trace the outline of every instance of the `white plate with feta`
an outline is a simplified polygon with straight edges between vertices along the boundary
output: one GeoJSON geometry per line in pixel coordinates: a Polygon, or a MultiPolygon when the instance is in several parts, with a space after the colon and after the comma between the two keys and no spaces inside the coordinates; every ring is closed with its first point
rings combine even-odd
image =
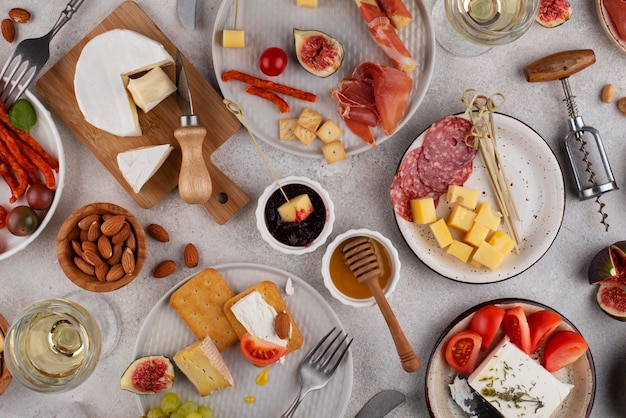
{"type": "MultiPolygon", "coordinates": [[[[429,411],[431,416],[439,418],[460,418],[468,416],[453,399],[448,385],[453,382],[458,373],[448,365],[444,355],[447,343],[453,335],[468,328],[472,315],[480,308],[487,305],[496,305],[508,309],[521,305],[527,315],[542,309],[554,310],[538,302],[522,299],[509,298],[489,301],[479,304],[464,312],[451,322],[441,335],[436,344],[431,354],[426,373],[426,398],[429,411]]],[[[587,417],[590,415],[595,395],[595,369],[591,353],[588,349],[585,354],[572,364],[551,374],[559,381],[573,386],[569,394],[551,418],[587,417]]],[[[490,350],[480,353],[477,363],[477,368],[504,336],[501,330],[495,337],[490,350]]],[[[560,313],[563,321],[556,330],[570,330],[578,332],[574,325],[560,313]]],[[[541,347],[531,357],[540,358],[541,347]]],[[[510,373],[520,376],[524,374],[523,370],[510,373]]],[[[528,412],[526,416],[535,416],[528,412]]]]}
{"type": "MultiPolygon", "coordinates": [[[[202,398],[196,389],[179,370],[172,390],[183,400],[192,400],[201,405],[206,405],[212,408],[216,417],[256,416],[262,417],[279,416],[287,409],[299,390],[299,364],[309,350],[333,327],[343,328],[339,318],[321,295],[307,283],[283,270],[268,266],[248,263],[236,263],[214,266],[236,294],[264,280],[273,281],[278,287],[305,339],[301,348],[285,357],[284,362],[269,367],[267,384],[262,385],[256,384],[256,379],[265,369],[256,367],[243,358],[237,343],[221,353],[235,381],[234,387],[215,392],[210,396],[202,398]],[[291,285],[294,293],[288,294],[285,290],[291,285]]],[[[181,349],[197,341],[192,332],[169,304],[170,295],[189,279],[175,286],[160,299],[146,318],[138,335],[133,358],[149,355],[164,355],[171,358],[181,349]]],[[[346,411],[351,393],[353,377],[352,357],[350,353],[325,388],[311,393],[298,409],[298,414],[305,416],[342,416],[346,411]]],[[[153,395],[136,395],[140,414],[145,414],[150,408],[159,406],[162,397],[162,393],[153,395]]]]}
{"type": "MultiPolygon", "coordinates": [[[[244,110],[248,124],[256,136],[269,144],[286,152],[305,157],[322,158],[321,141],[317,139],[307,146],[297,140],[278,140],[280,118],[294,118],[307,106],[339,125],[343,132],[341,139],[348,156],[373,149],[348,129],[338,113],[337,102],[329,94],[342,78],[349,77],[358,64],[367,61],[378,64],[393,65],[372,38],[355,2],[351,1],[319,2],[316,8],[297,7],[295,0],[274,0],[269,7],[266,2],[256,0],[222,1],[216,18],[211,49],[217,81],[224,97],[238,103],[244,110]],[[335,38],[344,46],[345,54],[342,65],[336,73],[326,78],[316,77],[302,68],[295,55],[293,28],[304,30],[314,29],[325,33],[335,38]],[[291,108],[289,113],[281,114],[272,103],[244,92],[245,84],[237,81],[222,82],[221,77],[226,70],[236,70],[316,94],[317,101],[312,103],[285,96],[291,108]],[[288,54],[288,63],[285,72],[275,77],[266,76],[260,71],[258,61],[263,51],[271,47],[279,47],[288,54]],[[235,15],[237,20],[236,29],[244,31],[245,48],[223,48],[222,43],[222,31],[233,29],[235,15]]],[[[413,79],[413,88],[405,115],[396,132],[411,118],[422,101],[428,88],[434,65],[434,36],[430,21],[429,13],[421,1],[404,2],[414,18],[409,24],[397,32],[413,57],[419,62],[419,67],[410,74],[413,79]]],[[[372,129],[376,143],[380,144],[391,137],[384,135],[381,128],[372,129]]]]}
{"type": "MultiPolygon", "coordinates": [[[[493,271],[485,267],[474,267],[468,262],[464,262],[447,253],[445,248],[439,247],[428,225],[418,225],[407,221],[394,211],[398,227],[407,244],[420,260],[433,270],[447,278],[466,283],[491,283],[505,280],[521,273],[536,263],[548,251],[556,237],[562,223],[565,207],[565,188],[561,167],[549,146],[539,134],[526,124],[512,117],[495,112],[494,119],[497,132],[498,149],[520,217],[517,227],[521,241],[519,255],[512,252],[506,256],[498,268],[493,271]]],[[[479,191],[479,202],[489,202],[492,209],[499,210],[490,183],[489,176],[479,152],[473,160],[473,172],[463,186],[479,191]]],[[[446,217],[451,211],[443,195],[437,207],[437,218],[446,217]]],[[[404,155],[422,145],[425,130],[414,141],[408,148],[404,155]]]]}
{"type": "MultiPolygon", "coordinates": [[[[50,206],[46,211],[35,211],[39,214],[40,223],[35,232],[27,236],[17,236],[10,233],[6,227],[0,229],[0,261],[8,258],[24,249],[40,235],[47,225],[54,214],[61,198],[65,175],[65,159],[63,146],[59,133],[50,113],[28,89],[22,97],[30,102],[35,110],[37,117],[37,122],[30,132],[31,136],[42,146],[47,153],[58,161],[59,170],[55,173],[56,187],[54,197],[50,206]]],[[[28,205],[25,195],[13,203],[8,202],[12,192],[4,180],[0,180],[0,204],[9,212],[12,208],[22,205],[28,205]]]]}

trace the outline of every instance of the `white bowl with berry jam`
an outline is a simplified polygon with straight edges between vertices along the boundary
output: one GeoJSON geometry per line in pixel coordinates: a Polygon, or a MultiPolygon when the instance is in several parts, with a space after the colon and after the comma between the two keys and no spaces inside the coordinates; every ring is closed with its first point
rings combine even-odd
{"type": "Polygon", "coordinates": [[[262,237],[271,247],[284,253],[298,255],[311,252],[323,245],[331,234],[335,218],[334,211],[334,206],[327,191],[317,182],[305,177],[291,176],[278,180],[280,187],[275,182],[268,186],[259,198],[256,211],[257,225],[262,237]],[[278,212],[278,208],[286,202],[285,195],[290,200],[303,194],[307,194],[314,210],[303,220],[291,222],[285,222],[278,212]]]}

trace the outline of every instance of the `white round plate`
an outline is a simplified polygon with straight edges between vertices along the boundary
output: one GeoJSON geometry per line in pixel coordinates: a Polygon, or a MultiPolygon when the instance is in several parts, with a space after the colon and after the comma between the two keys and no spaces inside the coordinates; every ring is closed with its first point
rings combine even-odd
{"type": "MultiPolygon", "coordinates": [[[[486,305],[493,304],[509,309],[520,304],[527,315],[542,309],[552,309],[540,303],[523,299],[508,298],[488,301],[475,306],[459,315],[442,333],[431,354],[426,372],[425,392],[430,416],[440,418],[464,418],[468,416],[452,399],[448,385],[452,383],[457,373],[447,363],[445,359],[445,347],[449,339],[457,333],[468,328],[471,317],[478,309],[486,305]]],[[[553,373],[556,378],[562,382],[575,386],[562,405],[559,411],[551,418],[586,417],[590,415],[595,396],[596,379],[594,362],[589,349],[586,354],[570,365],[553,373]]],[[[579,332],[569,320],[559,313],[564,321],[556,330],[571,330],[579,332]]],[[[477,365],[486,357],[489,352],[481,352],[478,358],[477,365]]],[[[501,330],[494,340],[493,346],[503,335],[501,330]]]]}
{"type": "MultiPolygon", "coordinates": [[[[200,397],[196,389],[179,370],[171,391],[179,395],[181,401],[194,400],[200,405],[210,406],[217,417],[258,416],[263,417],[278,417],[287,409],[299,391],[299,364],[310,349],[333,327],[343,328],[340,320],[322,296],[306,282],[280,269],[251,263],[236,263],[214,266],[236,294],[263,280],[273,281],[283,291],[290,277],[294,287],[293,295],[282,294],[305,339],[303,346],[286,357],[284,364],[275,364],[269,371],[269,382],[263,386],[256,384],[255,379],[264,369],[256,367],[244,359],[237,344],[226,349],[222,354],[235,382],[234,387],[218,391],[205,398],[200,397]],[[246,396],[254,396],[254,403],[246,403],[246,396]]],[[[183,280],[162,297],[146,318],[138,335],[133,358],[149,355],[164,355],[171,358],[181,349],[195,342],[196,338],[179,316],[169,304],[170,295],[187,280],[183,280]]],[[[352,357],[350,352],[326,387],[307,396],[298,409],[300,416],[342,416],[346,411],[351,393],[353,377],[352,357]]],[[[162,397],[162,393],[153,395],[136,395],[140,414],[145,414],[149,408],[158,407],[162,397]]]]}
{"type": "Polygon", "coordinates": [[[609,38],[614,44],[624,52],[626,52],[626,41],[619,37],[618,32],[613,24],[605,7],[603,4],[603,0],[596,0],[596,7],[598,15],[599,20],[602,27],[609,38]]]}
{"type": "MultiPolygon", "coordinates": [[[[506,115],[495,113],[494,117],[497,133],[498,149],[521,220],[516,224],[521,241],[519,254],[512,253],[507,256],[497,270],[492,271],[487,268],[477,268],[446,253],[445,249],[439,248],[428,226],[412,224],[395,214],[397,224],[401,233],[409,246],[421,261],[442,276],[462,282],[471,283],[492,283],[510,278],[526,270],[539,260],[550,248],[560,228],[563,218],[565,206],[565,191],[563,177],[559,163],[547,143],[530,127],[518,120],[506,115]]],[[[474,160],[473,171],[470,177],[465,183],[465,187],[479,190],[479,202],[488,201],[494,210],[498,209],[490,184],[489,176],[479,152],[474,160]]],[[[443,195],[436,210],[438,217],[447,216],[449,208],[443,195]]],[[[422,144],[425,132],[422,132],[409,147],[404,155],[422,144]]]]}
{"type": "MultiPolygon", "coordinates": [[[[27,99],[33,106],[37,115],[37,124],[32,128],[30,133],[33,138],[38,141],[45,150],[52,156],[56,158],[59,164],[59,170],[56,174],[56,189],[54,198],[50,207],[41,221],[39,226],[35,232],[29,236],[23,237],[16,236],[10,233],[6,227],[0,230],[0,249],[4,249],[0,254],[0,261],[8,258],[25,248],[39,236],[51,219],[60,201],[64,185],[65,167],[65,160],[63,147],[59,133],[50,113],[32,93],[27,90],[23,98],[27,99]]],[[[27,204],[25,195],[13,203],[9,203],[9,199],[11,195],[10,189],[4,180],[0,180],[0,204],[9,211],[14,207],[27,204]]]]}
{"type": "MultiPolygon", "coordinates": [[[[295,0],[274,0],[270,2],[254,0],[239,0],[236,28],[245,32],[245,48],[222,48],[222,30],[233,29],[235,17],[235,0],[224,0],[217,14],[213,37],[212,54],[218,84],[224,97],[240,105],[247,121],[254,134],[269,144],[286,152],[305,157],[322,158],[321,141],[315,140],[307,147],[298,140],[280,141],[278,137],[278,119],[297,117],[306,106],[338,124],[344,132],[341,139],[347,154],[353,155],[373,148],[350,132],[338,113],[336,101],[329,94],[342,78],[350,76],[354,68],[362,62],[369,61],[379,64],[392,65],[386,56],[373,40],[354,1],[320,1],[317,8],[297,8],[295,0]],[[293,28],[304,30],[314,29],[324,32],[341,42],[345,51],[343,63],[339,70],[328,78],[319,78],[305,71],[298,62],[294,51],[293,28]],[[238,81],[222,82],[221,77],[223,72],[233,69],[316,94],[318,100],[314,103],[283,96],[292,110],[282,115],[272,103],[244,92],[245,85],[238,81]],[[269,47],[280,47],[288,54],[288,64],[284,73],[276,77],[265,76],[258,67],[258,60],[262,52],[269,47]]],[[[421,65],[410,75],[413,79],[413,90],[410,97],[406,114],[398,129],[411,118],[423,99],[429,85],[434,65],[434,37],[429,15],[421,1],[411,0],[404,3],[413,15],[412,21],[398,32],[409,51],[421,65]]],[[[390,138],[378,126],[373,132],[377,145],[390,138]]]]}

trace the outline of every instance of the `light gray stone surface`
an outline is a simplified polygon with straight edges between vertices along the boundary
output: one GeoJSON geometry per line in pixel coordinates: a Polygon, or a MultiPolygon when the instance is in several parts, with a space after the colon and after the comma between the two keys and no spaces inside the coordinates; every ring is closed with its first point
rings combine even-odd
{"type": "MultiPolygon", "coordinates": [[[[95,201],[111,201],[131,210],[143,224],[158,222],[169,230],[173,239],[168,245],[152,245],[142,275],[127,287],[106,295],[122,310],[122,337],[114,354],[101,361],[92,377],[82,386],[66,394],[44,395],[27,390],[14,382],[0,398],[0,417],[70,416],[60,411],[77,401],[90,417],[135,417],[140,414],[133,394],[119,390],[119,377],[132,359],[136,336],[151,307],[168,289],[195,271],[183,268],[164,280],[151,279],[151,272],[158,261],[180,252],[187,241],[199,245],[202,266],[236,262],[255,262],[282,268],[307,281],[327,299],[353,338],[354,384],[346,416],[353,417],[367,400],[381,389],[397,389],[407,394],[407,401],[389,416],[397,417],[428,417],[423,380],[431,350],[443,329],[460,313],[478,303],[498,297],[521,297],[547,304],[567,316],[587,338],[596,366],[597,388],[592,417],[624,416],[626,373],[625,325],[604,315],[595,304],[595,287],[587,284],[586,269],[591,257],[604,245],[626,238],[626,223],[622,215],[625,196],[622,190],[603,196],[611,227],[606,233],[599,224],[593,201],[579,202],[574,194],[562,144],[567,118],[559,82],[531,85],[525,81],[521,68],[542,56],[568,49],[593,48],[597,57],[596,64],[572,78],[572,88],[585,121],[600,130],[619,185],[626,181],[625,150],[626,117],[615,106],[600,102],[600,89],[606,82],[615,84],[617,98],[626,93],[626,55],[609,41],[599,24],[594,1],[572,0],[573,17],[561,27],[546,30],[535,23],[522,39],[476,58],[456,58],[437,46],[435,70],[426,98],[414,116],[394,137],[377,148],[328,167],[322,160],[300,158],[264,145],[265,154],[281,175],[304,175],[322,182],[334,200],[337,218],[332,238],[347,229],[363,227],[379,231],[394,242],[402,260],[402,279],[389,301],[423,365],[417,373],[407,374],[401,368],[385,324],[376,307],[357,310],[340,304],[328,294],[319,272],[324,248],[303,256],[287,256],[272,250],[262,241],[255,227],[255,201],[271,180],[244,128],[214,154],[214,162],[251,196],[251,202],[224,226],[217,226],[202,208],[185,205],[174,191],[152,209],[141,209],[57,116],[53,115],[63,139],[67,164],[66,182],[58,212],[36,242],[20,253],[0,263],[0,312],[11,322],[22,308],[36,300],[61,295],[77,289],[64,275],[55,259],[55,236],[64,218],[77,207],[95,201]],[[565,217],[557,239],[543,258],[522,274],[504,282],[486,285],[468,285],[445,279],[425,266],[409,249],[398,230],[387,196],[388,185],[406,148],[419,133],[440,117],[463,110],[459,101],[462,90],[472,87],[482,92],[501,92],[507,97],[504,112],[529,124],[550,144],[565,171],[567,194],[565,217]]],[[[217,89],[209,45],[219,1],[200,1],[200,22],[197,30],[185,30],[176,18],[176,0],[138,0],[140,6],[217,89]]],[[[60,59],[72,46],[118,6],[121,2],[87,0],[72,21],[54,38],[48,67],[60,59]]],[[[52,25],[67,1],[21,0],[10,4],[34,11],[33,23],[19,28],[19,39],[40,35],[52,25]]],[[[0,39],[0,58],[8,57],[13,48],[0,39]]],[[[429,11],[434,0],[424,0],[429,11]]],[[[0,14],[10,7],[4,1],[0,14]]]]}

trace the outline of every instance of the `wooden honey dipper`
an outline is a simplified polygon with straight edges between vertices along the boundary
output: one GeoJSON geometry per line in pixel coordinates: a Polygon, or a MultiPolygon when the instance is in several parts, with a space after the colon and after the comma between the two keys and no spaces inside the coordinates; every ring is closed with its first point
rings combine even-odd
{"type": "Polygon", "coordinates": [[[352,239],[343,246],[344,261],[354,275],[357,279],[359,283],[367,285],[372,293],[388,326],[394,342],[404,370],[407,372],[414,372],[420,367],[420,361],[416,356],[386,298],[379,283],[379,279],[381,272],[379,261],[371,241],[366,237],[358,237],[352,239]]]}

